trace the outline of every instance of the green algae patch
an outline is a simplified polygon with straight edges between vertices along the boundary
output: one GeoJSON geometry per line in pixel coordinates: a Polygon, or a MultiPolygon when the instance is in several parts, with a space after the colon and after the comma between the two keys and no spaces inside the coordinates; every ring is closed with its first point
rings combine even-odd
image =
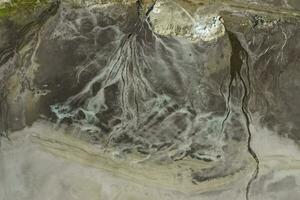
{"type": "Polygon", "coordinates": [[[22,22],[23,21],[27,18],[35,14],[40,12],[38,11],[46,7],[50,2],[47,0],[12,0],[9,2],[7,2],[0,4],[0,19],[7,18],[8,18],[22,22]]]}

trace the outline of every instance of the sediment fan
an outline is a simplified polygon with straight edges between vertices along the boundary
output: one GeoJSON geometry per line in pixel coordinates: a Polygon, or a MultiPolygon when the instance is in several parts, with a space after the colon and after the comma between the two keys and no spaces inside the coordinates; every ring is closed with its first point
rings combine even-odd
{"type": "MultiPolygon", "coordinates": [[[[299,142],[299,82],[300,72],[298,67],[299,37],[299,12],[296,4],[291,1],[281,7],[269,4],[261,5],[236,1],[222,1],[211,4],[206,1],[69,1],[17,1],[5,2],[0,9],[0,59],[0,128],[2,148],[14,150],[8,144],[11,140],[24,148],[28,145],[29,151],[48,152],[58,157],[115,173],[125,179],[152,187],[158,186],[185,195],[186,199],[216,191],[226,190],[235,187],[240,188],[241,198],[252,199],[262,181],[260,177],[270,173],[269,169],[294,167],[298,171],[300,164],[288,153],[269,154],[260,144],[259,137],[269,137],[271,133],[278,137],[284,136],[285,140],[299,142]],[[283,162],[273,166],[271,156],[292,162],[283,162]],[[29,138],[23,145],[21,137],[29,138]]],[[[284,146],[273,138],[274,144],[284,146]]]]}

